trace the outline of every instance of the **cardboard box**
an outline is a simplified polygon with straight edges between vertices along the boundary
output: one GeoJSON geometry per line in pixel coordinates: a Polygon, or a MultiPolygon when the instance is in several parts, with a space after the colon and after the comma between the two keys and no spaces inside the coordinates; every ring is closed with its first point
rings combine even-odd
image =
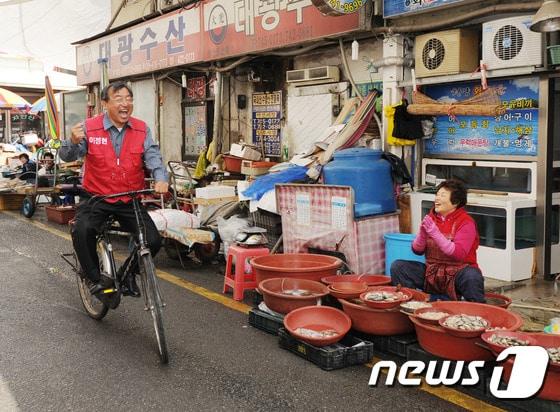
{"type": "Polygon", "coordinates": [[[234,156],[250,160],[260,160],[262,157],[261,153],[253,147],[246,145],[233,143],[230,148],[230,154],[234,156]]]}

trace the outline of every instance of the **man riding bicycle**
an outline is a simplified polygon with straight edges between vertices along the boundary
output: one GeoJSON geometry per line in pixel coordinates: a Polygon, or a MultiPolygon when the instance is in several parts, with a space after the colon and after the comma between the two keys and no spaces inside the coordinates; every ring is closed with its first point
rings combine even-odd
{"type": "MultiPolygon", "coordinates": [[[[105,113],[76,124],[72,129],[71,139],[63,141],[59,154],[63,161],[73,161],[80,157],[85,157],[84,167],[83,186],[85,200],[81,202],[77,209],[76,220],[72,233],[73,246],[84,274],[92,283],[90,292],[94,294],[113,286],[113,279],[100,271],[97,250],[97,236],[108,218],[112,216],[118,221],[122,229],[137,235],[136,220],[130,197],[114,198],[100,200],[92,197],[145,189],[145,168],[150,172],[155,181],[155,193],[166,193],[168,189],[168,177],[159,148],[153,139],[149,127],[142,121],[131,116],[133,109],[133,93],[125,82],[116,82],[108,85],[101,91],[101,99],[105,113]]],[[[141,214],[145,227],[145,238],[152,256],[156,255],[161,245],[161,239],[156,227],[144,207],[141,214]]],[[[125,286],[127,294],[137,297],[140,293],[134,275],[127,278],[125,286]]]]}

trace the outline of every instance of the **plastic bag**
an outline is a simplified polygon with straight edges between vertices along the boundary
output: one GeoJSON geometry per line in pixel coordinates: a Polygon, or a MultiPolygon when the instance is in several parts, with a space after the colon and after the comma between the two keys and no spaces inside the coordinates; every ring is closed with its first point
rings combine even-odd
{"type": "Polygon", "coordinates": [[[265,193],[274,189],[276,183],[287,183],[302,180],[306,178],[307,168],[300,166],[293,166],[280,172],[269,174],[256,179],[250,187],[242,193],[245,196],[252,199],[260,200],[265,193]]]}
{"type": "Polygon", "coordinates": [[[227,250],[229,246],[234,240],[237,234],[250,226],[250,221],[246,218],[242,218],[237,215],[235,215],[226,220],[222,217],[217,218],[218,227],[218,231],[221,239],[224,245],[224,255],[228,256],[227,255],[227,250]]]}

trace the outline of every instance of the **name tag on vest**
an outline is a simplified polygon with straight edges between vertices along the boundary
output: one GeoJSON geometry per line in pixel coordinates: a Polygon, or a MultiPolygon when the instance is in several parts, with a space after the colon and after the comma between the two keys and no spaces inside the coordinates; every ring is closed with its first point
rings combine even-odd
{"type": "Polygon", "coordinates": [[[108,143],[108,138],[104,137],[95,137],[91,136],[88,138],[88,142],[89,144],[102,145],[107,145],[108,143]]]}

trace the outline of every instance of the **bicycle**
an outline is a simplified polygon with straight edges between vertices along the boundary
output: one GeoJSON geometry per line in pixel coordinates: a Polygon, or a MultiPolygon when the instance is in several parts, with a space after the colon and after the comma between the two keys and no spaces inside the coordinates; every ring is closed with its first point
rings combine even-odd
{"type": "Polygon", "coordinates": [[[165,305],[161,295],[150,250],[147,246],[144,237],[144,224],[142,219],[140,202],[138,196],[145,193],[153,193],[153,189],[146,189],[142,190],[126,192],[105,196],[94,196],[88,201],[101,201],[109,198],[127,196],[132,198],[138,232],[138,237],[134,243],[134,247],[125,261],[118,269],[114,256],[112,243],[110,237],[114,220],[112,216],[108,219],[97,238],[97,252],[101,271],[113,278],[114,287],[103,290],[94,295],[90,293],[91,284],[81,269],[75,252],[68,254],[61,254],[62,258],[69,264],[77,275],[77,281],[80,297],[85,310],[90,317],[99,321],[103,319],[110,309],[115,309],[119,306],[123,292],[122,285],[127,276],[134,276],[133,269],[137,263],[140,270],[141,288],[144,297],[145,311],[150,311],[153,321],[158,346],[158,350],[161,363],[166,364],[169,360],[167,345],[164,331],[162,310],[165,305]]]}

